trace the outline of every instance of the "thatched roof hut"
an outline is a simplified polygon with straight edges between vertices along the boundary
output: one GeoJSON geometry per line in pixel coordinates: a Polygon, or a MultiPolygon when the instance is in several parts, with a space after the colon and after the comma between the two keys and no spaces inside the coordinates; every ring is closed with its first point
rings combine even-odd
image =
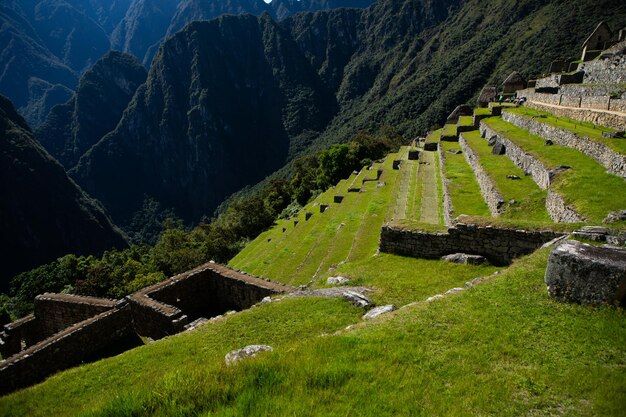
{"type": "Polygon", "coordinates": [[[509,93],[513,93],[518,90],[526,88],[527,84],[525,80],[517,71],[513,71],[505,80],[502,85],[503,87],[503,91],[505,94],[509,93]]]}
{"type": "Polygon", "coordinates": [[[495,101],[497,94],[497,88],[494,86],[485,86],[481,91],[477,101],[479,107],[483,108],[487,107],[489,102],[495,101]]]}
{"type": "Polygon", "coordinates": [[[473,113],[472,109],[467,105],[459,105],[451,112],[446,121],[446,124],[454,124],[458,123],[459,117],[464,116],[471,116],[473,113]]]}

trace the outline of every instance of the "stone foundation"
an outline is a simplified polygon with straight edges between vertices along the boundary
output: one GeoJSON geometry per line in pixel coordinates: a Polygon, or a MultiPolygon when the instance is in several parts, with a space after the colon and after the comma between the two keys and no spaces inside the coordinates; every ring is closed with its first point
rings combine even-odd
{"type": "Polygon", "coordinates": [[[495,265],[507,265],[515,258],[532,253],[543,244],[563,235],[557,232],[547,231],[530,231],[503,229],[487,226],[468,225],[460,223],[448,229],[447,233],[434,233],[396,228],[385,224],[382,229],[380,243],[380,251],[393,254],[418,258],[438,259],[443,256],[461,252],[476,255],[482,255],[495,265]]]}

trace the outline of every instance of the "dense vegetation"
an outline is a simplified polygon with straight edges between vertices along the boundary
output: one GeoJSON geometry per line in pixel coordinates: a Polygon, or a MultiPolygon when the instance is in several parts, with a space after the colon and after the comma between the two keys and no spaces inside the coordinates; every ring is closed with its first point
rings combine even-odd
{"type": "Polygon", "coordinates": [[[231,258],[247,243],[272,224],[276,218],[292,215],[312,197],[359,169],[400,146],[403,138],[390,128],[384,128],[376,134],[361,132],[348,143],[333,146],[314,155],[299,159],[294,162],[294,175],[287,180],[273,180],[260,192],[232,199],[215,219],[200,224],[190,230],[185,228],[182,221],[172,216],[162,218],[162,223],[157,222],[164,213],[151,200],[147,200],[142,212],[142,224],[136,225],[138,233],[132,236],[134,244],[125,249],[113,249],[105,252],[103,257],[67,255],[52,262],[18,275],[13,279],[9,297],[0,298],[0,313],[6,309],[14,317],[22,316],[32,310],[32,303],[35,296],[44,292],[62,292],[114,298],[120,298],[143,287],[211,260],[225,263],[231,258]],[[156,242],[153,246],[143,243],[152,239],[156,242]],[[155,232],[158,226],[163,226],[163,232],[155,232]]]}

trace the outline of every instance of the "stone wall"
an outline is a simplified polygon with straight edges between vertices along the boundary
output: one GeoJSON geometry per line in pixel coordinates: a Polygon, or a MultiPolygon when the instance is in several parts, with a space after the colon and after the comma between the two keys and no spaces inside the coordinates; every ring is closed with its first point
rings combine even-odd
{"type": "MultiPolygon", "coordinates": [[[[545,105],[543,99],[530,99],[524,104],[527,107],[551,113],[559,117],[563,117],[608,127],[620,130],[626,129],[626,119],[623,115],[611,113],[605,111],[594,109],[557,107],[545,105]]],[[[612,98],[610,104],[614,109],[614,106],[621,106],[623,103],[615,104],[612,98]]],[[[620,110],[610,110],[613,111],[622,111],[620,110]]]]}
{"type": "Polygon", "coordinates": [[[516,258],[533,252],[543,244],[562,235],[556,232],[548,231],[529,231],[505,229],[501,229],[489,226],[485,227],[460,223],[448,229],[448,233],[433,233],[396,228],[385,224],[382,229],[380,243],[380,251],[404,256],[431,259],[438,259],[443,256],[459,252],[482,255],[495,265],[506,265],[516,258]]]}
{"type": "Polygon", "coordinates": [[[489,139],[495,138],[497,142],[502,143],[506,149],[506,156],[510,159],[526,173],[530,175],[540,188],[545,190],[550,186],[551,180],[551,175],[549,170],[533,156],[527,153],[513,142],[492,129],[485,123],[481,121],[480,128],[480,132],[482,137],[489,139]]]}
{"type": "Polygon", "coordinates": [[[584,97],[595,96],[609,96],[615,93],[620,95],[626,90],[623,85],[595,85],[575,84],[561,85],[558,91],[563,95],[584,97]]]}
{"type": "Polygon", "coordinates": [[[520,128],[528,131],[533,134],[552,141],[561,145],[576,149],[593,158],[605,167],[609,172],[626,178],[626,155],[623,155],[609,148],[603,143],[591,140],[586,137],[581,137],[567,130],[558,128],[541,122],[541,121],[525,117],[509,112],[504,111],[502,115],[502,119],[520,128]]]}
{"type": "Polygon", "coordinates": [[[23,350],[26,346],[30,346],[42,340],[44,338],[40,335],[39,324],[33,313],[30,315],[8,324],[4,325],[4,329],[0,334],[0,339],[2,339],[2,343],[0,343],[0,352],[3,358],[7,358],[23,350]]]}
{"type": "Polygon", "coordinates": [[[439,157],[439,165],[440,175],[442,180],[443,202],[443,208],[444,220],[446,225],[451,225],[454,217],[454,213],[451,199],[448,190],[448,182],[447,177],[445,173],[445,157],[442,146],[439,142],[437,145],[437,150],[439,157]]]}
{"type": "MultiPolygon", "coordinates": [[[[584,108],[594,109],[601,110],[609,110],[610,106],[611,96],[582,96],[577,98],[581,99],[579,107],[584,108]]],[[[569,96],[562,95],[564,98],[569,96]]]]}
{"type": "Polygon", "coordinates": [[[75,324],[51,337],[44,340],[0,363],[0,394],[4,394],[40,381],[50,374],[75,366],[81,363],[95,360],[121,352],[140,343],[133,330],[130,306],[126,304],[122,304],[117,308],[107,311],[96,316],[75,324]]]}
{"type": "Polygon", "coordinates": [[[573,223],[584,222],[586,219],[577,212],[573,207],[566,204],[562,196],[553,190],[549,190],[546,199],[546,208],[553,221],[560,223],[573,223]]]}
{"type": "Polygon", "coordinates": [[[483,197],[488,206],[492,216],[496,217],[500,215],[502,211],[504,201],[503,197],[487,173],[480,164],[476,155],[466,141],[462,133],[459,138],[459,143],[460,145],[466,160],[471,167],[477,180],[483,197]]]}
{"type": "Polygon", "coordinates": [[[626,83],[626,55],[615,55],[613,56],[593,61],[581,63],[579,66],[579,71],[584,71],[585,73],[583,81],[586,84],[621,84],[626,83]]]}
{"type": "Polygon", "coordinates": [[[268,296],[283,292],[291,292],[293,288],[239,272],[214,263],[209,263],[190,271],[173,277],[165,281],[143,289],[129,297],[133,313],[133,319],[138,333],[155,339],[179,332],[190,322],[201,317],[209,318],[233,310],[241,311],[248,308],[268,296]]]}

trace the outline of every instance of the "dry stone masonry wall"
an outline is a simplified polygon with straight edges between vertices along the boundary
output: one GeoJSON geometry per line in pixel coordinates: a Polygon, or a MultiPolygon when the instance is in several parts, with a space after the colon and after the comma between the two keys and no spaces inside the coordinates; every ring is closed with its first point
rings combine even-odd
{"type": "Polygon", "coordinates": [[[561,145],[576,149],[593,158],[605,167],[609,172],[626,178],[626,155],[622,155],[606,146],[605,144],[591,140],[586,137],[580,137],[570,131],[551,126],[536,120],[518,115],[510,112],[504,111],[502,114],[502,119],[520,128],[528,131],[533,134],[552,141],[561,145]]]}
{"type": "Polygon", "coordinates": [[[437,151],[439,155],[439,164],[440,176],[442,180],[443,202],[443,211],[445,224],[448,226],[452,224],[452,220],[454,217],[454,213],[451,199],[449,194],[448,187],[448,182],[447,177],[445,174],[445,157],[442,146],[439,142],[437,146],[437,151]]]}
{"type": "Polygon", "coordinates": [[[138,334],[156,339],[182,331],[189,322],[202,317],[208,318],[232,310],[243,310],[261,301],[264,297],[278,293],[291,292],[293,288],[256,277],[213,263],[209,263],[197,268],[141,290],[120,301],[60,294],[43,294],[35,299],[35,314],[4,326],[4,331],[0,334],[2,354],[6,359],[0,362],[0,395],[30,385],[57,371],[123,351],[141,344],[138,334]]]}
{"type": "Polygon", "coordinates": [[[471,148],[467,143],[462,133],[459,137],[459,142],[466,160],[471,167],[477,180],[483,197],[488,206],[492,216],[496,217],[500,215],[503,207],[504,199],[489,176],[480,164],[477,157],[471,148]]]}
{"type": "Polygon", "coordinates": [[[546,198],[546,208],[552,220],[558,223],[573,223],[584,222],[586,219],[582,216],[572,207],[566,204],[561,195],[552,190],[548,190],[546,198]]]}
{"type": "Polygon", "coordinates": [[[584,71],[584,77],[583,79],[585,84],[622,84],[626,83],[626,55],[618,54],[611,57],[582,63],[579,66],[578,71],[584,71]]]}
{"type": "Polygon", "coordinates": [[[487,226],[468,225],[461,223],[448,229],[447,233],[435,233],[404,229],[386,225],[382,228],[380,243],[380,251],[404,256],[431,259],[438,259],[443,256],[461,252],[484,256],[495,265],[507,265],[515,258],[531,253],[545,243],[563,235],[561,233],[549,231],[531,231],[504,229],[487,226]]]}

